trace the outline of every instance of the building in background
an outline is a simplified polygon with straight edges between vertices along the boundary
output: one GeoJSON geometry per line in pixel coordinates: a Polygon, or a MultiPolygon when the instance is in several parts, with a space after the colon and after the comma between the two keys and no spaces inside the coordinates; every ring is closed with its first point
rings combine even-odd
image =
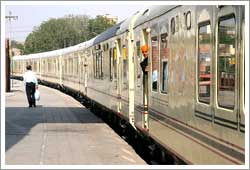
{"type": "Polygon", "coordinates": [[[117,16],[113,16],[109,14],[106,14],[101,16],[107,19],[111,22],[114,21],[116,24],[118,20],[118,17],[117,16]]]}
{"type": "Polygon", "coordinates": [[[22,55],[22,53],[20,49],[16,48],[12,48],[12,50],[13,56],[17,56],[22,55]]]}

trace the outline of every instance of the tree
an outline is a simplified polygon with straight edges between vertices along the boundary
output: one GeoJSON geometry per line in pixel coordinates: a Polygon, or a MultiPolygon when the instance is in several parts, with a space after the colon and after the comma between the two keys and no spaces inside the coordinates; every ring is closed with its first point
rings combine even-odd
{"type": "Polygon", "coordinates": [[[12,40],[11,43],[12,48],[15,48],[20,49],[22,55],[24,52],[24,45],[23,44],[18,42],[14,40],[12,40]]]}
{"type": "Polygon", "coordinates": [[[39,27],[34,28],[34,30],[28,36],[25,41],[25,46],[24,53],[26,54],[42,52],[54,50],[63,48],[75,45],[88,40],[94,37],[98,34],[104,31],[115,24],[115,22],[111,21],[104,17],[98,15],[95,19],[90,19],[90,17],[86,15],[76,15],[78,16],[70,15],[64,16],[66,17],[56,19],[54,18],[42,23],[39,27]]]}
{"type": "Polygon", "coordinates": [[[89,22],[89,30],[90,32],[89,39],[92,38],[108,29],[109,28],[116,24],[116,22],[112,20],[110,20],[102,16],[98,15],[95,19],[90,19],[89,22]]]}

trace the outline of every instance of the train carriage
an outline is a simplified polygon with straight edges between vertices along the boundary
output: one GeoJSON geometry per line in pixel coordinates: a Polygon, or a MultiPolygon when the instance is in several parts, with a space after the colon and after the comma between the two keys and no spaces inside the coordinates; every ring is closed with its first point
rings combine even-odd
{"type": "Polygon", "coordinates": [[[25,64],[31,64],[38,74],[40,79],[72,90],[76,93],[82,94],[94,103],[111,111],[131,125],[135,131],[148,137],[154,141],[153,151],[160,149],[162,159],[166,159],[166,155],[170,154],[177,164],[180,161],[189,164],[245,164],[245,88],[244,84],[245,68],[245,11],[244,6],[180,6],[154,6],[136,13],[122,22],[102,33],[91,40],[66,49],[43,53],[24,56],[14,57],[14,72],[17,76],[24,72],[25,64]],[[144,82],[140,63],[143,59],[140,48],[143,44],[149,44],[149,66],[148,79],[144,82]]]}
{"type": "Polygon", "coordinates": [[[92,99],[96,102],[104,106],[108,109],[112,110],[116,113],[120,112],[120,92],[118,83],[119,83],[120,78],[118,75],[119,69],[118,71],[119,66],[117,61],[119,60],[119,55],[116,46],[115,36],[117,31],[119,28],[121,23],[114,26],[96,37],[93,43],[92,54],[92,58],[88,58],[88,69],[92,71],[88,79],[88,91],[87,96],[92,99]],[[110,63],[110,56],[113,60],[113,63],[110,63]]]}
{"type": "Polygon", "coordinates": [[[138,22],[143,23],[136,25],[135,32],[142,40],[136,42],[150,45],[150,54],[149,61],[151,68],[146,86],[148,90],[143,92],[139,90],[135,93],[140,95],[143,94],[144,100],[144,108],[148,106],[148,112],[143,111],[141,107],[135,104],[135,117],[137,125],[140,129],[145,130],[149,129],[148,134],[167,148],[171,149],[175,148],[174,153],[193,164],[199,164],[205,161],[215,165],[216,162],[233,163],[239,163],[244,162],[244,133],[241,132],[241,116],[244,120],[244,113],[241,113],[238,106],[242,101],[234,102],[240,96],[238,83],[245,80],[238,78],[241,68],[236,66],[242,61],[243,56],[237,51],[240,41],[241,30],[234,25],[240,26],[242,21],[242,6],[222,6],[218,7],[212,6],[177,6],[175,7],[163,8],[165,11],[158,8],[157,15],[149,9],[145,10],[140,21],[140,16],[138,22]],[[223,36],[227,36],[231,38],[231,42],[223,42],[223,36]],[[206,157],[200,155],[203,153],[207,153],[206,157]],[[185,141],[179,144],[176,140],[185,141]],[[217,154],[223,150],[225,154],[217,154]],[[238,137],[232,138],[231,133],[238,137]],[[137,108],[142,111],[136,112],[137,108]],[[211,145],[216,143],[217,147],[211,145]],[[194,149],[183,149],[192,147],[194,149]],[[226,87],[221,87],[223,83],[226,87]],[[204,145],[208,147],[200,147],[204,145]]]}

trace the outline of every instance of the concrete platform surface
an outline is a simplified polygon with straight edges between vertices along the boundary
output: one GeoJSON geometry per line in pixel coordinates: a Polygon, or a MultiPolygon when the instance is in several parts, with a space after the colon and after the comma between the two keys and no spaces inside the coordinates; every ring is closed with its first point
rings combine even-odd
{"type": "Polygon", "coordinates": [[[6,165],[137,165],[146,165],[145,161],[141,159],[129,145],[121,138],[107,125],[100,119],[71,97],[64,94],[54,89],[42,86],[38,86],[42,98],[37,103],[37,108],[27,108],[28,104],[24,89],[23,82],[19,81],[14,81],[14,87],[12,92],[6,94],[6,119],[5,123],[6,128],[5,139],[6,145],[5,150],[6,165]]]}

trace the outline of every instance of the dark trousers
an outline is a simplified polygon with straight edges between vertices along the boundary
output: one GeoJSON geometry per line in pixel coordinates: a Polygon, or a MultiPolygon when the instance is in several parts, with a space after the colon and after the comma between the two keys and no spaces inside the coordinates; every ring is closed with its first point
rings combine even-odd
{"type": "Polygon", "coordinates": [[[31,107],[33,106],[31,105],[35,106],[36,105],[35,94],[34,96],[35,92],[35,83],[26,83],[26,93],[30,108],[31,107]]]}

